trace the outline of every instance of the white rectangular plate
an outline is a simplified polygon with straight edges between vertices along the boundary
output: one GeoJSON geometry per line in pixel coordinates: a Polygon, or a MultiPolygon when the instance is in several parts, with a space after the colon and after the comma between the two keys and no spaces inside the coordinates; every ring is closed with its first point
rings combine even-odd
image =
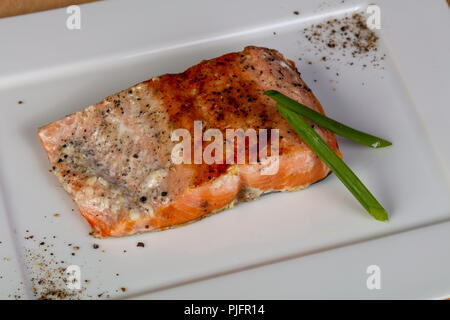
{"type": "Polygon", "coordinates": [[[449,150],[448,145],[450,112],[448,106],[449,44],[444,42],[449,25],[445,1],[377,1],[382,15],[378,56],[387,55],[377,68],[364,58],[350,67],[346,60],[321,62],[322,55],[305,38],[301,30],[315,23],[366,10],[369,1],[240,1],[174,0],[156,4],[146,1],[108,1],[81,6],[81,30],[66,29],[67,12],[63,9],[0,20],[2,47],[0,54],[0,298],[45,298],[47,289],[58,289],[61,297],[76,298],[176,297],[183,298],[245,297],[284,298],[384,298],[417,297],[434,298],[450,295],[450,227],[449,150]],[[181,72],[199,61],[242,49],[247,45],[258,45],[277,49],[293,60],[329,115],[350,125],[392,140],[393,147],[375,150],[339,139],[344,158],[390,213],[390,221],[382,224],[369,217],[334,175],[302,191],[283,194],[272,194],[182,228],[124,238],[98,240],[89,236],[89,227],[52,174],[44,151],[36,135],[37,128],[98,101],[108,95],[159,74],[181,72]],[[80,266],[82,290],[68,290],[61,279],[68,265],[80,266]],[[368,290],[366,269],[371,264],[380,266],[384,281],[380,290],[368,290]],[[427,19],[434,22],[432,31],[427,19]],[[408,38],[410,33],[421,37],[408,38]],[[146,247],[136,247],[142,241],[146,247]]]}

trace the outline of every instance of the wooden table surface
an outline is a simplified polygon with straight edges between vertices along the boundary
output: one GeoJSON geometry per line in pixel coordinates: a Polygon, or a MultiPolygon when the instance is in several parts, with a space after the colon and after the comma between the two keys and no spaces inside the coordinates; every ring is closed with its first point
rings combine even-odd
{"type": "Polygon", "coordinates": [[[89,2],[97,1],[99,0],[0,0],[0,18],[19,15],[24,14],[41,11],[58,8],[65,7],[75,4],[81,4],[89,2]]]}
{"type": "MultiPolygon", "coordinates": [[[[75,4],[81,4],[90,2],[99,1],[100,0],[0,0],[0,18],[5,17],[18,15],[35,12],[47,10],[64,7],[75,4]]],[[[450,6],[450,0],[446,0],[449,6],[450,6]]]]}

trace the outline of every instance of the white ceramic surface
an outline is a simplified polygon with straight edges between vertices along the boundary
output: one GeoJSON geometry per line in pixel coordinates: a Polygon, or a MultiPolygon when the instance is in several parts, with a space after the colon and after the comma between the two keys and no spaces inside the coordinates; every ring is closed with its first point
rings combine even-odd
{"type": "Polygon", "coordinates": [[[386,53],[383,69],[357,66],[332,62],[327,70],[300,30],[312,24],[366,9],[369,1],[241,1],[173,0],[157,4],[147,1],[111,1],[81,5],[81,30],[68,30],[65,24],[68,14],[62,9],[0,20],[0,157],[0,298],[33,298],[32,279],[70,265],[80,265],[84,290],[73,296],[79,298],[124,298],[128,297],[169,298],[260,298],[359,298],[436,298],[450,295],[450,250],[450,201],[449,174],[450,170],[448,80],[450,44],[444,42],[449,23],[445,1],[375,1],[381,8],[380,53],[386,53]],[[89,226],[78,213],[69,195],[65,193],[49,170],[48,161],[36,135],[38,127],[100,100],[110,94],[156,75],[169,72],[180,72],[199,61],[240,49],[249,44],[276,48],[294,61],[330,116],[393,141],[391,148],[373,150],[339,139],[345,160],[363,180],[390,213],[390,222],[381,224],[368,216],[334,175],[302,191],[286,194],[272,194],[188,226],[167,231],[117,239],[98,240],[89,236],[89,226]],[[370,263],[379,265],[384,276],[381,290],[368,290],[366,286],[366,268],[370,263]],[[136,246],[140,240],[145,243],[144,249],[136,246]],[[100,249],[91,248],[95,242],[100,249]]]}

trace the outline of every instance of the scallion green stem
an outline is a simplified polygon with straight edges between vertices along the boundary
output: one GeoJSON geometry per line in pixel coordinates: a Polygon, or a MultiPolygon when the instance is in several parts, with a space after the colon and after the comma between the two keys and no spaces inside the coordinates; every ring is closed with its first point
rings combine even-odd
{"type": "Polygon", "coordinates": [[[360,180],[353,172],[343,161],[302,117],[295,112],[281,104],[276,103],[278,110],[293,128],[302,138],[305,142],[318,156],[335,174],[368,212],[376,219],[380,221],[388,221],[388,215],[386,211],[360,180]]]}
{"type": "Polygon", "coordinates": [[[341,136],[352,140],[364,145],[374,148],[380,148],[392,145],[392,143],[383,139],[360,131],[347,126],[328,117],[292,99],[275,90],[270,90],[263,93],[275,100],[280,105],[307,118],[322,127],[328,129],[341,136]]]}

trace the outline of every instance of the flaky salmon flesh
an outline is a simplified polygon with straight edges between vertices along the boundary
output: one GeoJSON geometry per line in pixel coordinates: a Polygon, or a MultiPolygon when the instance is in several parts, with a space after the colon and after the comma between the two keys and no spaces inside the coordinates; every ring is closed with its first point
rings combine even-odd
{"type": "MultiPolygon", "coordinates": [[[[100,102],[38,129],[38,135],[46,152],[54,173],[92,227],[94,235],[99,237],[122,236],[168,228],[194,221],[233,206],[238,202],[257,199],[262,194],[275,191],[296,191],[326,177],[331,171],[294,131],[278,112],[274,101],[262,93],[272,88],[319,112],[324,113],[322,106],[302,79],[293,62],[286,59],[279,51],[250,45],[241,52],[230,53],[198,64],[179,74],[166,74],[140,83],[130,88],[105,98],[100,102]],[[275,174],[268,175],[261,172],[266,163],[262,161],[254,163],[173,163],[172,150],[178,142],[171,139],[171,132],[180,128],[188,130],[194,138],[194,121],[201,121],[203,132],[211,127],[224,133],[228,129],[256,129],[278,129],[279,136],[278,155],[278,169],[275,174]]],[[[315,130],[337,154],[341,156],[335,136],[332,132],[311,123],[315,130]]]]}

